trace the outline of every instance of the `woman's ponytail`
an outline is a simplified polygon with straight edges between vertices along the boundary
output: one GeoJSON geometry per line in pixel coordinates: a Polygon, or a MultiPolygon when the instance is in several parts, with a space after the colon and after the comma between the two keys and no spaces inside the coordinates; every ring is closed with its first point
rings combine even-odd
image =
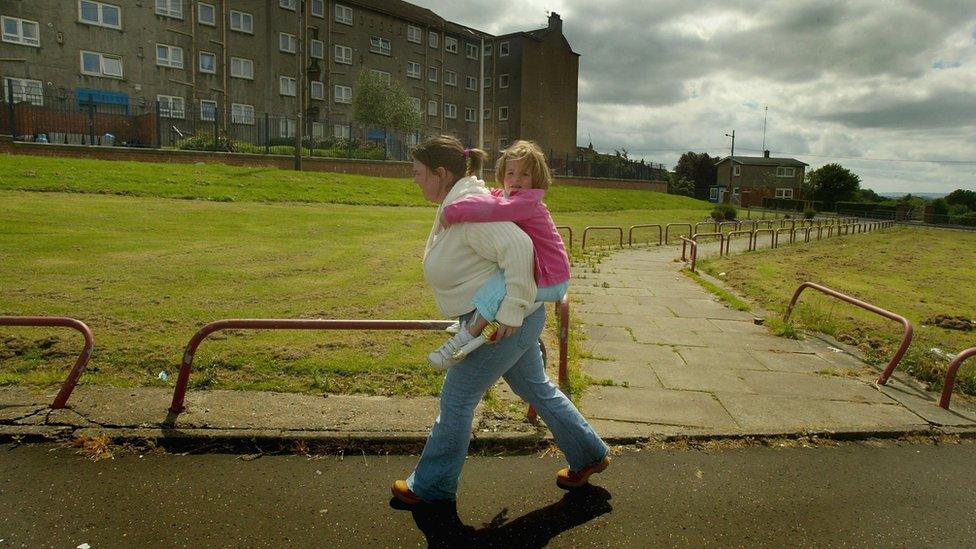
{"type": "Polygon", "coordinates": [[[479,174],[488,158],[487,153],[481,149],[473,148],[464,150],[467,161],[467,165],[466,176],[480,175],[479,174]]]}

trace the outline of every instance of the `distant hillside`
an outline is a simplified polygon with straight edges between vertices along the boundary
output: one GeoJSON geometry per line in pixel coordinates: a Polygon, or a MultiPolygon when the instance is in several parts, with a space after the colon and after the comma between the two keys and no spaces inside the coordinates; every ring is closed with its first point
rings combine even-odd
{"type": "MultiPolygon", "coordinates": [[[[949,193],[912,192],[912,196],[923,198],[927,200],[932,200],[944,197],[949,193]]],[[[896,199],[910,193],[903,192],[879,192],[880,195],[887,198],[896,199]]]]}

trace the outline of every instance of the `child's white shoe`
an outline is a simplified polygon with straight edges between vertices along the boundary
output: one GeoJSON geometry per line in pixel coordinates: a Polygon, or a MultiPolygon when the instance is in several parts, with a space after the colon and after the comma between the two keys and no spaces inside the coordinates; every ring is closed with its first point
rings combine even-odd
{"type": "Polygon", "coordinates": [[[442,370],[446,370],[459,362],[485,342],[485,338],[481,335],[477,336],[472,336],[462,323],[460,331],[449,339],[436,350],[432,352],[428,355],[428,360],[432,367],[442,370]]]}

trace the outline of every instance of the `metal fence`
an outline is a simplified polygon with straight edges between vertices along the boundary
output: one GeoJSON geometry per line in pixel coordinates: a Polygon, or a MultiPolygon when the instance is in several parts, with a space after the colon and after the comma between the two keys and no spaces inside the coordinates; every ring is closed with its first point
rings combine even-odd
{"type": "Polygon", "coordinates": [[[602,155],[598,157],[588,159],[581,156],[574,157],[567,154],[560,156],[554,155],[551,149],[548,156],[549,166],[554,175],[583,177],[653,181],[667,181],[667,171],[663,164],[647,163],[642,160],[637,161],[619,156],[602,155]]]}

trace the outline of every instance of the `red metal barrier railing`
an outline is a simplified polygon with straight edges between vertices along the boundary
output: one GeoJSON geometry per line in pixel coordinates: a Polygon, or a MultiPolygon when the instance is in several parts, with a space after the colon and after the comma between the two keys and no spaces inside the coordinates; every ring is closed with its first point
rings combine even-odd
{"type": "Polygon", "coordinates": [[[572,248],[573,240],[573,232],[572,227],[568,226],[557,226],[556,229],[559,230],[564,230],[568,231],[569,238],[568,242],[567,249],[572,248]]]}
{"type": "Polygon", "coordinates": [[[634,229],[641,228],[652,228],[656,227],[658,229],[659,241],[659,245],[663,245],[663,229],[662,225],[658,224],[638,224],[630,227],[628,233],[628,246],[633,246],[633,240],[632,238],[634,229]]]}
{"type": "Polygon", "coordinates": [[[66,317],[20,317],[0,316],[0,325],[7,326],[38,327],[67,327],[80,331],[85,341],[83,349],[53,402],[51,408],[57,409],[66,407],[66,403],[91,357],[93,350],[93,335],[89,327],[81,321],[66,317]]]}
{"type": "Polygon", "coordinates": [[[729,232],[726,236],[726,255],[730,255],[731,251],[731,245],[732,237],[739,235],[749,235],[749,240],[747,249],[751,251],[753,244],[752,240],[754,237],[754,230],[736,230],[729,232]]]}
{"type": "Polygon", "coordinates": [[[703,222],[699,222],[694,224],[693,233],[699,233],[699,227],[706,225],[711,225],[713,229],[713,232],[718,232],[718,222],[714,221],[707,221],[703,222]]]}
{"type": "Polygon", "coordinates": [[[960,352],[950,363],[947,369],[946,378],[943,388],[939,405],[941,407],[948,410],[955,378],[958,370],[962,363],[969,358],[976,355],[976,346],[960,352]]]}
{"type": "Polygon", "coordinates": [[[762,229],[756,229],[754,232],[754,236],[752,242],[751,252],[757,249],[759,237],[759,233],[769,233],[771,238],[770,247],[775,249],[776,238],[775,229],[771,228],[766,228],[762,229]]]}
{"type": "Polygon", "coordinates": [[[793,228],[782,227],[775,230],[772,248],[778,247],[779,243],[779,234],[785,231],[790,233],[790,243],[793,243],[795,239],[795,229],[793,228]]]}
{"type": "Polygon", "coordinates": [[[687,261],[686,256],[686,250],[689,245],[691,248],[691,270],[694,274],[696,270],[697,249],[698,243],[691,239],[687,238],[682,235],[680,237],[682,241],[682,255],[681,257],[682,261],[687,261]]]}
{"type": "Polygon", "coordinates": [[[619,231],[619,245],[622,249],[623,245],[623,231],[622,227],[614,226],[589,226],[584,229],[582,240],[582,249],[586,249],[586,243],[587,235],[590,230],[612,230],[619,231]]]}
{"type": "Polygon", "coordinates": [[[689,232],[688,236],[690,237],[693,233],[693,226],[689,223],[668,223],[665,228],[665,232],[664,243],[669,245],[669,232],[672,227],[688,227],[689,232]]]}
{"type": "Polygon", "coordinates": [[[909,347],[913,336],[913,325],[904,317],[840,292],[812,282],[803,282],[795,292],[784,316],[784,322],[788,321],[790,315],[801,293],[808,287],[884,317],[902,323],[904,330],[902,341],[897,351],[888,364],[878,380],[878,384],[885,385],[889,378],[909,347]]]}
{"type": "Polygon", "coordinates": [[[698,237],[718,237],[720,246],[719,245],[720,258],[723,254],[723,251],[725,243],[725,237],[724,233],[718,232],[714,232],[710,233],[697,233],[693,235],[690,239],[698,243],[698,237]]]}

